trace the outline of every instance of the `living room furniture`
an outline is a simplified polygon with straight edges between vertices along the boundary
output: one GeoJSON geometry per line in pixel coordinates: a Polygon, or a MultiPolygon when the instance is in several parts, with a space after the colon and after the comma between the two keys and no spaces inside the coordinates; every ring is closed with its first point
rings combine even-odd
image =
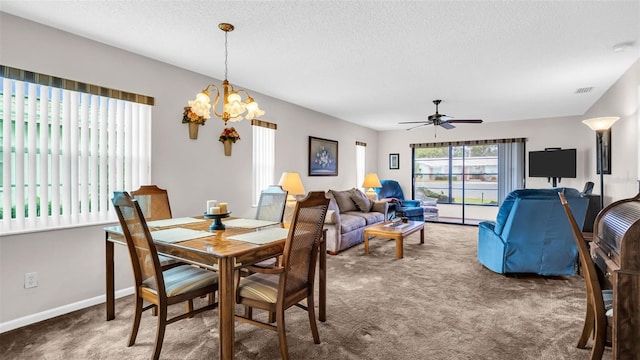
{"type": "Polygon", "coordinates": [[[532,273],[546,276],[573,275],[578,251],[572,235],[571,228],[558,197],[558,192],[564,193],[578,223],[583,223],[589,199],[581,196],[579,191],[571,188],[557,188],[553,189],[523,189],[511,191],[501,205],[495,221],[481,221],[478,228],[478,244],[477,255],[479,262],[489,269],[499,274],[516,273],[532,273]]]}
{"type": "Polygon", "coordinates": [[[585,239],[580,228],[577,223],[563,193],[559,193],[560,200],[570,223],[576,244],[578,248],[579,257],[586,285],[587,301],[586,314],[582,332],[578,342],[577,348],[585,349],[590,336],[593,335],[593,342],[590,360],[600,360],[604,351],[604,347],[607,339],[607,328],[612,322],[613,312],[608,312],[613,306],[613,291],[609,290],[602,290],[599,282],[598,275],[585,239]]]}
{"type": "Polygon", "coordinates": [[[207,310],[214,310],[218,305],[214,302],[215,293],[218,289],[218,276],[215,272],[189,265],[182,265],[166,270],[162,270],[154,242],[143,214],[136,200],[131,197],[127,192],[115,192],[112,201],[121,225],[130,255],[134,276],[134,318],[128,346],[134,346],[140,324],[142,313],[150,309],[157,309],[157,326],[154,350],[152,359],[158,359],[161,351],[166,325],[190,317],[207,310]],[[168,306],[181,303],[186,301],[188,305],[185,313],[172,317],[168,316],[168,306]],[[208,304],[197,309],[193,309],[193,299],[200,297],[210,295],[208,304]],[[151,303],[144,307],[144,301],[151,303]]]}
{"type": "Polygon", "coordinates": [[[601,275],[600,279],[602,287],[610,287],[613,291],[613,337],[612,341],[613,359],[626,359],[640,360],[640,193],[634,197],[613,202],[602,210],[598,215],[594,224],[593,240],[591,244],[591,255],[601,275]]]}
{"type": "Polygon", "coordinates": [[[267,268],[255,266],[248,267],[254,274],[244,278],[239,278],[236,293],[236,302],[248,308],[244,315],[236,315],[234,319],[278,332],[281,356],[283,360],[289,359],[285,325],[285,310],[295,305],[307,311],[314,343],[319,344],[320,340],[315,318],[314,286],[318,244],[323,232],[323,224],[329,202],[323,191],[309,192],[307,197],[297,202],[291,223],[291,227],[286,240],[282,257],[282,265],[267,268]],[[269,323],[253,319],[251,308],[262,309],[275,314],[275,326],[269,323]],[[300,304],[302,300],[306,300],[306,305],[300,304]]]}
{"type": "Polygon", "coordinates": [[[147,221],[159,220],[164,219],[168,219],[172,217],[169,199],[167,190],[159,188],[157,185],[142,185],[140,188],[131,192],[131,196],[136,199],[147,221]]]}
{"type": "Polygon", "coordinates": [[[585,219],[582,229],[583,232],[593,232],[593,226],[596,217],[600,210],[601,210],[600,205],[600,195],[596,194],[584,194],[584,196],[588,198],[589,202],[585,219]]]}
{"type": "Polygon", "coordinates": [[[382,187],[376,189],[379,200],[391,201],[396,203],[396,217],[405,217],[409,220],[418,221],[424,221],[424,210],[421,206],[421,202],[418,200],[405,199],[402,189],[397,181],[393,180],[381,180],[382,187]]]}
{"type": "MultiPolygon", "coordinates": [[[[270,234],[270,229],[229,227],[227,229],[205,237],[175,243],[155,241],[155,245],[159,254],[172,257],[187,263],[218,271],[219,291],[218,324],[220,359],[234,359],[235,328],[234,319],[234,274],[239,264],[250,265],[282,254],[286,235],[261,243],[255,243],[233,239],[239,236],[249,236],[258,231],[262,234],[270,234]]],[[[114,249],[114,244],[127,245],[120,226],[105,227],[105,241],[106,313],[107,321],[115,319],[114,249]]],[[[201,216],[193,218],[181,218],[149,222],[152,235],[156,231],[175,229],[185,229],[209,232],[210,221],[203,221],[201,216]]],[[[326,321],[326,240],[323,236],[319,244],[319,290],[318,319],[322,322],[326,321]]]]}
{"type": "Polygon", "coordinates": [[[424,221],[410,221],[410,220],[405,223],[401,222],[396,226],[392,223],[379,224],[367,227],[364,231],[364,246],[365,254],[369,254],[369,238],[374,236],[396,240],[396,259],[403,259],[403,242],[405,237],[418,231],[420,231],[420,244],[424,244],[424,221]]]}
{"type": "Polygon", "coordinates": [[[330,254],[334,255],[343,250],[359,244],[363,242],[364,229],[368,226],[384,222],[387,218],[388,203],[384,201],[378,201],[372,202],[360,190],[353,188],[354,189],[340,191],[334,190],[330,190],[326,192],[326,196],[330,199],[329,209],[325,221],[325,229],[327,229],[327,250],[330,254]]]}

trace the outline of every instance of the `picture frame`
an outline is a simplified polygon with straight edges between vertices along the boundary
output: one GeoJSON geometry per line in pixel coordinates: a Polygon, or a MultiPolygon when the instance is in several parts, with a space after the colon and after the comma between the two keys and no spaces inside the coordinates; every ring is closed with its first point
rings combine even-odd
{"type": "Polygon", "coordinates": [[[308,176],[338,176],[338,141],[309,136],[308,167],[308,176]]]}
{"type": "Polygon", "coordinates": [[[602,145],[601,147],[596,135],[596,146],[597,168],[597,174],[600,174],[601,169],[605,169],[603,174],[611,175],[611,128],[602,133],[602,145]],[[604,162],[602,165],[601,163],[603,159],[602,154],[604,154],[604,162]]]}
{"type": "Polygon", "coordinates": [[[399,153],[390,153],[389,156],[389,169],[399,169],[399,153]]]}

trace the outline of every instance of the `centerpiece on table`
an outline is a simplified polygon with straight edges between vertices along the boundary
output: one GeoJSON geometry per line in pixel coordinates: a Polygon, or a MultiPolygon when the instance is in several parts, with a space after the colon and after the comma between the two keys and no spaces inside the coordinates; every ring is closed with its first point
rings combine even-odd
{"type": "Polygon", "coordinates": [[[224,128],[218,140],[223,143],[225,156],[231,156],[231,145],[241,138],[238,133],[234,127],[224,128]]]}

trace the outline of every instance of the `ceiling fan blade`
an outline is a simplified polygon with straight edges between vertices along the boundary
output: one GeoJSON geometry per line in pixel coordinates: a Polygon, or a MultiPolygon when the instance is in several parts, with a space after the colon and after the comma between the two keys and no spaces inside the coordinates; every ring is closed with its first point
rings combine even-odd
{"type": "Polygon", "coordinates": [[[454,120],[448,120],[449,123],[481,123],[484,121],[480,119],[456,119],[454,120]]]}
{"type": "Polygon", "coordinates": [[[432,125],[428,123],[424,123],[422,124],[405,129],[408,131],[409,131],[423,126],[432,125]]]}
{"type": "Polygon", "coordinates": [[[424,124],[429,124],[432,122],[426,121],[422,120],[424,121],[417,121],[401,122],[397,123],[400,124],[419,124],[417,123],[424,124]]]}
{"type": "Polygon", "coordinates": [[[446,122],[442,122],[441,121],[440,126],[448,130],[451,129],[455,128],[455,126],[450,124],[450,121],[446,122]]]}

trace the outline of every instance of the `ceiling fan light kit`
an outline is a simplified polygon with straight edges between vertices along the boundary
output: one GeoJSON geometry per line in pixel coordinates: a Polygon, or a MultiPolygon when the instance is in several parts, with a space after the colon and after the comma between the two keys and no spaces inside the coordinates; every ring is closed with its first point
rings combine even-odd
{"type": "Polygon", "coordinates": [[[406,130],[411,130],[422,126],[429,125],[440,126],[448,130],[455,128],[454,123],[465,123],[478,124],[484,121],[480,119],[459,119],[457,120],[452,117],[439,113],[438,106],[443,100],[437,99],[432,101],[436,106],[436,112],[433,114],[428,116],[428,119],[424,121],[400,122],[399,124],[421,124],[409,128],[406,130]]]}

